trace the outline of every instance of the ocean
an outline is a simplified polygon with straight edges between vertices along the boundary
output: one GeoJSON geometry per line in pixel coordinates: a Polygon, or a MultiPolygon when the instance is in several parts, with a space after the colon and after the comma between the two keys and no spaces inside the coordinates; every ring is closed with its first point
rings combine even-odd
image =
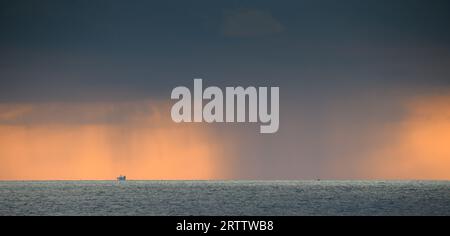
{"type": "Polygon", "coordinates": [[[450,215],[450,181],[302,181],[133,181],[0,181],[0,215],[189,215],[450,215]]]}

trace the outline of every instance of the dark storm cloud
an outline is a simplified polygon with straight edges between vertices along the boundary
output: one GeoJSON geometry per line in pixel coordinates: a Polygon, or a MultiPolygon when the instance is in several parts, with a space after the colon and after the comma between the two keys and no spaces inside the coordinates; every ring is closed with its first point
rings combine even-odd
{"type": "Polygon", "coordinates": [[[229,1],[217,3],[206,1],[132,1],[126,4],[120,1],[1,1],[0,24],[2,31],[0,38],[1,100],[78,100],[129,99],[156,96],[166,96],[172,87],[188,82],[195,77],[202,77],[212,83],[227,84],[266,81],[269,74],[275,83],[323,83],[324,88],[334,81],[343,82],[350,80],[360,83],[371,83],[375,74],[384,69],[381,80],[394,83],[438,82],[448,75],[449,39],[449,4],[445,1],[286,1],[279,3],[268,1],[229,1]],[[409,69],[418,70],[430,68],[438,74],[424,78],[406,75],[409,69]],[[227,38],[226,35],[252,35],[261,37],[241,38],[227,38]],[[319,81],[307,75],[329,73],[319,81]],[[371,76],[362,77],[357,71],[368,71],[371,76]]]}

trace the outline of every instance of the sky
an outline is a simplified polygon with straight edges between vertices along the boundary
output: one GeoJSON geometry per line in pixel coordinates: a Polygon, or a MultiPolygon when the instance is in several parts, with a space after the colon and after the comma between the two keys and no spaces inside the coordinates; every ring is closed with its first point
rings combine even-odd
{"type": "Polygon", "coordinates": [[[113,179],[120,174],[137,179],[450,179],[450,29],[450,3],[446,1],[405,0],[283,1],[191,1],[45,0],[4,0],[0,5],[0,179],[113,179]],[[275,134],[259,134],[259,125],[246,123],[175,123],[170,119],[171,91],[178,86],[193,87],[193,78],[202,78],[205,86],[276,86],[280,87],[280,129],[275,134]]]}

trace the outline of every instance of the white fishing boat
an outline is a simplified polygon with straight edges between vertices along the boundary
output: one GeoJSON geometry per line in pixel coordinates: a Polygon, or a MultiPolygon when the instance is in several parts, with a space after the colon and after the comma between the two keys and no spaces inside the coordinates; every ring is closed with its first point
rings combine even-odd
{"type": "Polygon", "coordinates": [[[117,177],[117,180],[120,181],[125,181],[126,180],[126,176],[123,176],[121,175],[117,177]]]}

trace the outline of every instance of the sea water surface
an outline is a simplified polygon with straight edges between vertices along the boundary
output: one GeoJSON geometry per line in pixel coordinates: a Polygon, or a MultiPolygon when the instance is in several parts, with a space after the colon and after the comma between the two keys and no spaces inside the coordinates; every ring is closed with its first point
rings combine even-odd
{"type": "Polygon", "coordinates": [[[450,181],[120,181],[0,181],[0,215],[450,215],[450,181]]]}

